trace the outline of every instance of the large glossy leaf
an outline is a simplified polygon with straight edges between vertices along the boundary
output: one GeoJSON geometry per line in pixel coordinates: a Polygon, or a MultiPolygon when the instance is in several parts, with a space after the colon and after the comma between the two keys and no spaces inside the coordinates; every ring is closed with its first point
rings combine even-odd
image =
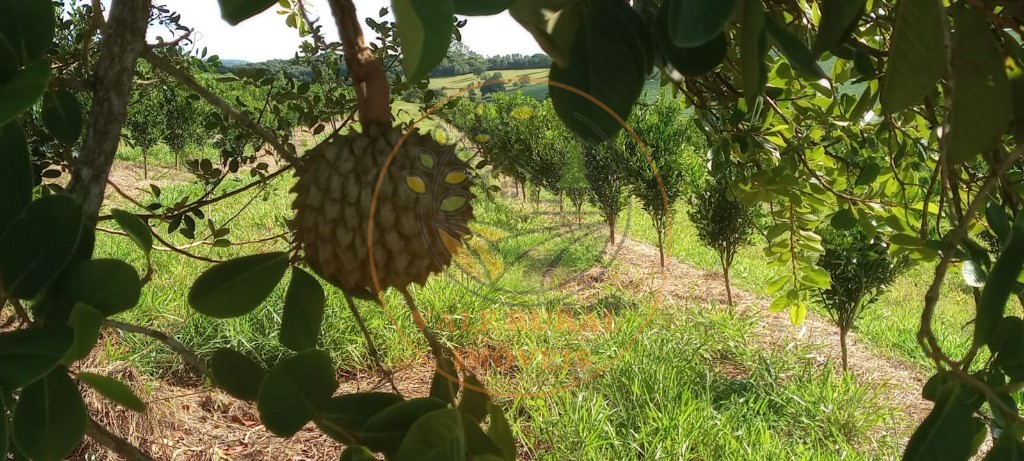
{"type": "Polygon", "coordinates": [[[142,249],[144,253],[149,254],[153,245],[153,237],[149,227],[144,221],[135,215],[122,210],[115,209],[111,213],[123,231],[142,249]]]}
{"type": "Polygon", "coordinates": [[[460,387],[459,380],[459,376],[453,360],[445,356],[437,362],[430,389],[430,396],[446,402],[454,403],[460,387]]]}
{"type": "Polygon", "coordinates": [[[66,327],[52,327],[43,329],[29,329],[10,332],[0,334],[0,386],[9,389],[16,389],[29,384],[44,376],[57,365],[72,345],[73,333],[71,329],[66,327]]]}
{"type": "Polygon", "coordinates": [[[981,461],[1024,461],[1024,443],[1015,434],[1009,433],[1004,433],[1004,435],[996,439],[995,443],[991,449],[981,461]]]}
{"type": "Polygon", "coordinates": [[[105,318],[103,313],[86,304],[78,303],[72,309],[69,316],[68,324],[74,332],[74,339],[72,345],[63,358],[62,363],[69,365],[88,356],[97,343],[102,323],[105,318]]]}
{"type": "Polygon", "coordinates": [[[291,280],[286,295],[279,339],[280,343],[291,350],[300,351],[314,348],[320,333],[325,307],[325,295],[322,287],[316,279],[301,269],[293,268],[291,280]]]}
{"type": "Polygon", "coordinates": [[[768,78],[766,59],[768,48],[768,40],[764,25],[764,7],[761,0],[744,0],[743,5],[742,27],[740,35],[739,51],[743,93],[750,107],[753,103],[754,99],[760,96],[767,84],[768,78]]]}
{"type": "Polygon", "coordinates": [[[7,225],[23,212],[25,207],[30,203],[32,198],[33,176],[31,163],[25,134],[19,123],[10,123],[0,126],[0,235],[2,235],[7,225]]]}
{"type": "Polygon", "coordinates": [[[42,120],[47,129],[57,140],[69,145],[74,144],[79,138],[82,132],[84,124],[83,110],[78,100],[70,91],[64,90],[46,92],[43,97],[42,112],[42,120]]]}
{"type": "Polygon", "coordinates": [[[512,2],[511,0],[454,0],[453,4],[455,14],[471,16],[488,15],[497,14],[509,8],[512,2]]]}
{"type": "Polygon", "coordinates": [[[1018,317],[1007,316],[1000,320],[992,339],[990,348],[995,355],[995,364],[1008,376],[1014,381],[1024,380],[1024,320],[1018,317]]]}
{"type": "Polygon", "coordinates": [[[732,16],[737,4],[737,0],[670,0],[661,8],[667,8],[668,14],[669,37],[674,44],[679,47],[695,47],[703,44],[722,33],[732,16]]]}
{"type": "Polygon", "coordinates": [[[392,393],[370,392],[363,392],[333,397],[326,405],[316,421],[317,426],[325,433],[341,443],[350,444],[358,442],[361,431],[364,425],[374,416],[390,406],[403,402],[402,397],[392,393]]]}
{"type": "Polygon", "coordinates": [[[974,339],[976,344],[987,344],[995,331],[999,321],[1003,318],[1007,301],[1015,286],[1017,278],[1024,266],[1024,213],[1019,213],[1008,242],[989,273],[977,307],[977,313],[975,322],[974,339]]]}
{"type": "Polygon", "coordinates": [[[372,417],[363,428],[363,444],[373,450],[392,454],[399,445],[411,426],[421,417],[434,411],[440,410],[446,407],[445,403],[435,398],[418,398],[391,405],[372,417]]]}
{"type": "Polygon", "coordinates": [[[723,32],[707,41],[699,45],[691,47],[680,47],[673,44],[669,38],[668,27],[668,14],[664,8],[658,16],[657,35],[658,41],[662,48],[662,52],[665,58],[672,67],[682,75],[694,77],[704,75],[711,72],[721,64],[726,56],[728,48],[727,34],[723,32]]]}
{"type": "Polygon", "coordinates": [[[237,317],[251,312],[267,298],[282,278],[288,266],[288,253],[279,252],[247,256],[217,264],[199,276],[190,289],[188,296],[189,304],[195,309],[203,314],[218,318],[228,318],[237,317]]]}
{"type": "Polygon", "coordinates": [[[464,413],[481,422],[487,416],[490,403],[490,396],[487,392],[483,384],[475,375],[467,374],[464,379],[464,386],[462,398],[459,403],[459,409],[464,413]]]}
{"type": "Polygon", "coordinates": [[[557,114],[570,129],[587,141],[598,142],[613,138],[622,128],[620,121],[627,118],[641,92],[648,67],[647,55],[637,50],[651,48],[650,35],[638,35],[635,27],[626,27],[628,16],[636,16],[636,12],[623,2],[616,0],[593,0],[587,9],[583,23],[577,28],[570,55],[570,64],[566,69],[553,64],[549,79],[570,89],[557,85],[550,85],[550,95],[557,114]]]}
{"type": "Polygon", "coordinates": [[[261,386],[266,376],[266,371],[256,362],[244,355],[231,349],[219,348],[212,356],[209,364],[214,382],[216,386],[230,395],[241,400],[254,401],[258,399],[261,386]]]}
{"type": "Polygon", "coordinates": [[[821,18],[816,37],[811,49],[813,56],[819,56],[823,53],[838,46],[846,41],[854,31],[860,18],[865,13],[866,0],[822,0],[821,5],[821,18]]]}
{"type": "Polygon", "coordinates": [[[146,409],[146,404],[125,384],[115,379],[96,374],[84,372],[81,372],[76,375],[78,379],[90,387],[109,400],[127,409],[138,412],[144,412],[146,409]]]}
{"type": "Polygon", "coordinates": [[[518,458],[517,447],[511,428],[500,407],[494,404],[489,404],[489,420],[488,434],[502,450],[505,454],[504,461],[514,461],[518,458]]]}
{"type": "Polygon", "coordinates": [[[794,70],[806,76],[816,79],[828,78],[802,38],[795,35],[773,17],[766,14],[765,21],[765,29],[776,45],[778,49],[786,58],[794,70]]]}
{"type": "Polygon", "coordinates": [[[882,82],[880,101],[884,112],[890,114],[899,112],[919,102],[934,89],[937,82],[945,73],[947,65],[946,49],[941,45],[944,41],[944,32],[948,27],[942,4],[932,0],[902,0],[897,3],[896,22],[893,33],[886,73],[882,82]]]}
{"type": "Polygon", "coordinates": [[[264,381],[259,393],[257,404],[262,422],[274,434],[284,437],[290,437],[319,415],[339,385],[334,375],[335,369],[328,353],[320,350],[310,350],[282,360],[271,370],[264,381]]]}
{"type": "Polygon", "coordinates": [[[902,457],[906,461],[960,460],[968,459],[971,454],[974,432],[970,429],[973,425],[972,416],[973,410],[956,390],[944,392],[937,397],[935,407],[913,434],[902,457]]]}
{"type": "Polygon", "coordinates": [[[408,80],[417,81],[425,76],[445,58],[452,38],[454,9],[452,0],[392,0],[392,7],[396,20],[396,26],[403,53],[403,67],[408,80]]]}
{"type": "Polygon", "coordinates": [[[538,44],[552,59],[555,64],[563,68],[568,66],[569,62],[568,56],[573,44],[577,28],[582,21],[582,3],[568,0],[518,0],[511,2],[509,8],[510,15],[534,36],[538,44]],[[553,11],[558,11],[558,15],[551,15],[553,11]]]}
{"type": "Polygon", "coordinates": [[[65,195],[51,195],[34,201],[25,209],[24,213],[12,221],[0,239],[0,278],[9,295],[22,299],[32,299],[63,270],[75,252],[83,226],[83,210],[79,203],[65,195]]]}
{"type": "Polygon", "coordinates": [[[952,55],[953,75],[952,110],[947,138],[948,158],[951,163],[956,164],[971,160],[983,152],[994,147],[1007,130],[1012,117],[1012,94],[1005,71],[1003,54],[997,43],[986,18],[976,11],[961,5],[951,10],[956,26],[953,36],[953,51],[952,55]]]}
{"type": "Polygon", "coordinates": [[[23,112],[33,106],[43,93],[50,76],[50,62],[46,59],[37,61],[30,66],[18,71],[8,80],[0,85],[0,126],[15,119],[23,112]]]}
{"type": "Polygon", "coordinates": [[[70,454],[83,439],[88,421],[87,409],[77,386],[63,369],[53,371],[45,377],[24,389],[15,409],[12,436],[20,451],[35,461],[61,461],[70,454]]]}
{"type": "Polygon", "coordinates": [[[264,11],[273,5],[277,3],[277,0],[218,0],[220,5],[222,17],[226,21],[232,25],[236,25],[241,22],[264,11]]]}
{"type": "Polygon", "coordinates": [[[52,2],[48,0],[0,0],[0,84],[10,78],[16,69],[29,64],[45,56],[53,41],[56,21],[52,2]]]}
{"type": "Polygon", "coordinates": [[[422,461],[445,460],[456,461],[465,460],[466,442],[462,426],[462,415],[457,409],[442,409],[427,414],[417,420],[410,428],[393,458],[396,461],[422,461]]]}
{"type": "Polygon", "coordinates": [[[480,428],[480,424],[478,420],[463,413],[462,422],[462,427],[466,442],[466,450],[470,458],[474,461],[499,461],[504,459],[505,452],[480,428]]]}
{"type": "Polygon", "coordinates": [[[68,291],[76,302],[87,304],[101,312],[106,316],[112,316],[125,311],[133,307],[138,303],[141,293],[141,284],[138,274],[134,268],[125,262],[117,259],[96,259],[79,262],[72,267],[67,276],[68,291]]]}

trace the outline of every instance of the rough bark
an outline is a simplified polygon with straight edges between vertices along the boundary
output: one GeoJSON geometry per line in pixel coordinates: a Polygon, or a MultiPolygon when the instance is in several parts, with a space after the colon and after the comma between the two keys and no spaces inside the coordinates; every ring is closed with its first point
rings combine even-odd
{"type": "Polygon", "coordinates": [[[847,337],[848,329],[840,327],[840,331],[841,355],[843,371],[848,373],[848,360],[847,341],[847,337]]]}
{"type": "Polygon", "coordinates": [[[82,202],[87,218],[95,221],[101,206],[108,176],[117,150],[132,90],[132,82],[136,67],[136,62],[145,46],[145,38],[151,4],[151,0],[112,0],[109,17],[103,31],[103,51],[95,67],[93,98],[85,136],[78,159],[74,162],[69,190],[71,194],[82,202]]]}

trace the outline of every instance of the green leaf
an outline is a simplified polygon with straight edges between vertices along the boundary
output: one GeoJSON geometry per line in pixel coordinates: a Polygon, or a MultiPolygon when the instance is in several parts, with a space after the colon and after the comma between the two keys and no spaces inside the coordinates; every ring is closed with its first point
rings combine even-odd
{"type": "Polygon", "coordinates": [[[455,403],[455,398],[459,390],[459,377],[453,361],[445,355],[437,362],[435,372],[432,378],[431,386],[429,395],[442,401],[449,403],[455,403]]]}
{"type": "Polygon", "coordinates": [[[50,62],[46,60],[40,60],[30,66],[15,73],[13,77],[5,83],[0,83],[0,126],[17,118],[22,113],[32,107],[44,92],[50,75],[50,62]]]}
{"type": "Polygon", "coordinates": [[[490,395],[486,392],[486,388],[474,374],[467,374],[464,379],[463,395],[458,408],[465,414],[481,422],[488,415],[488,407],[490,403],[490,395]]]}
{"type": "Polygon", "coordinates": [[[509,8],[512,2],[511,0],[454,0],[453,5],[455,14],[470,16],[481,16],[498,14],[509,8]]]}
{"type": "Polygon", "coordinates": [[[396,21],[396,27],[403,54],[403,67],[407,78],[414,83],[424,77],[446,57],[452,37],[454,8],[452,0],[392,0],[392,6],[396,21]]]}
{"type": "Polygon", "coordinates": [[[833,215],[830,221],[830,225],[835,228],[841,230],[850,230],[857,226],[857,218],[851,209],[847,208],[842,208],[833,215]]]}
{"type": "Polygon", "coordinates": [[[488,429],[488,434],[493,441],[500,447],[505,454],[504,461],[515,461],[518,456],[516,443],[511,428],[500,407],[494,404],[489,404],[489,417],[490,421],[488,429]]]}
{"type": "Polygon", "coordinates": [[[995,201],[989,201],[986,207],[986,220],[992,232],[998,239],[1001,244],[1005,244],[1007,239],[1011,236],[1012,226],[1009,216],[1003,208],[1001,204],[995,201]]]}
{"type": "Polygon", "coordinates": [[[88,304],[108,317],[128,310],[138,303],[141,293],[141,284],[138,274],[134,268],[125,262],[117,259],[96,259],[83,261],[73,266],[68,273],[67,279],[68,291],[76,302],[88,304]]]}
{"type": "Polygon", "coordinates": [[[32,199],[33,174],[26,136],[19,123],[10,123],[0,126],[0,236],[12,220],[21,214],[32,199]]]}
{"type": "Polygon", "coordinates": [[[417,398],[389,406],[372,417],[363,428],[363,444],[372,450],[389,454],[393,453],[399,445],[411,426],[421,417],[434,411],[440,410],[446,407],[445,403],[435,398],[417,398]]]}
{"type": "Polygon", "coordinates": [[[1013,226],[1012,233],[1003,251],[994,264],[986,280],[977,309],[974,340],[976,344],[988,344],[991,337],[1004,313],[1007,301],[1015,286],[1017,278],[1024,266],[1024,213],[1019,213],[1018,218],[1013,226]]]}
{"type": "Polygon", "coordinates": [[[4,333],[0,333],[0,386],[9,389],[17,389],[25,386],[44,376],[57,365],[72,345],[74,335],[72,329],[65,327],[52,327],[41,329],[28,329],[4,333]]]}
{"type": "Polygon", "coordinates": [[[995,355],[995,364],[1008,376],[1014,381],[1024,380],[1024,322],[1021,318],[1008,316],[1000,320],[992,339],[990,349],[995,355]]]}
{"type": "Polygon", "coordinates": [[[754,100],[763,93],[768,80],[768,73],[766,59],[768,48],[767,34],[764,27],[765,16],[763,3],[759,0],[744,0],[742,22],[739,47],[742,84],[743,93],[748,102],[748,106],[753,104],[754,100]]]}
{"type": "Polygon", "coordinates": [[[881,171],[881,166],[877,163],[868,163],[858,176],[855,185],[858,186],[866,186],[875,183],[881,171]]]}
{"type": "Polygon", "coordinates": [[[36,461],[61,461],[70,454],[83,439],[88,421],[87,409],[77,386],[64,370],[58,368],[23,390],[14,414],[12,433],[14,441],[22,453],[36,461]]]}
{"type": "Polygon", "coordinates": [[[358,436],[361,430],[373,416],[393,405],[403,402],[402,397],[394,393],[371,392],[364,392],[333,397],[325,406],[323,410],[315,422],[318,428],[327,435],[344,444],[350,444],[358,442],[358,436]]]}
{"type": "Polygon", "coordinates": [[[934,90],[937,81],[946,73],[947,57],[945,48],[942,44],[948,27],[942,4],[933,0],[902,0],[897,3],[896,21],[892,36],[886,73],[882,82],[880,101],[885,114],[894,114],[920,102],[929,93],[934,90]]]}
{"type": "Polygon", "coordinates": [[[127,409],[141,413],[146,410],[146,404],[125,384],[115,379],[96,374],[84,372],[81,372],[76,375],[78,379],[111,401],[127,409]]]}
{"type": "Polygon", "coordinates": [[[504,458],[504,451],[481,429],[480,424],[476,419],[467,415],[463,412],[462,423],[462,427],[466,442],[466,450],[471,460],[476,461],[485,461],[487,460],[500,461],[504,458]]]}
{"type": "Polygon", "coordinates": [[[801,283],[817,288],[826,289],[830,287],[831,279],[829,273],[822,268],[817,266],[802,266],[800,269],[801,275],[800,279],[801,283]]]}
{"type": "Polygon", "coordinates": [[[981,288],[985,285],[986,274],[983,268],[977,265],[974,261],[967,260],[963,262],[961,271],[966,284],[969,286],[977,288],[981,288]]]}
{"type": "Polygon", "coordinates": [[[955,389],[938,396],[934,408],[913,434],[904,452],[903,461],[965,460],[970,457],[974,432],[968,429],[972,424],[972,410],[955,389]]]}
{"type": "Polygon", "coordinates": [[[799,302],[792,305],[789,313],[792,326],[793,325],[799,325],[803,323],[806,318],[807,310],[806,306],[803,302],[799,302]]]}
{"type": "Polygon", "coordinates": [[[25,209],[24,213],[11,222],[0,239],[0,278],[9,295],[23,299],[32,299],[62,271],[74,254],[83,228],[83,211],[81,205],[73,199],[64,195],[50,195],[34,201],[25,209]]]}
{"type": "Polygon", "coordinates": [[[272,292],[283,276],[288,266],[288,254],[283,252],[246,256],[217,264],[199,276],[190,289],[188,296],[189,304],[196,310],[206,315],[217,318],[233,318],[249,313],[258,307],[272,292]]]}
{"type": "Polygon", "coordinates": [[[816,38],[812,46],[812,52],[813,56],[819,56],[826,51],[834,48],[845,42],[856,29],[857,24],[865,12],[866,0],[824,0],[821,4],[821,18],[816,38]]]}
{"type": "Polygon", "coordinates": [[[737,4],[737,0],[671,0],[661,7],[668,10],[669,36],[673,44],[679,47],[693,47],[701,45],[722,33],[732,17],[737,4]]]}
{"type": "Polygon", "coordinates": [[[417,420],[410,428],[394,456],[394,461],[422,461],[445,460],[457,461],[465,460],[466,442],[462,427],[462,415],[457,409],[442,409],[427,414],[417,420]]]}
{"type": "Polygon", "coordinates": [[[803,40],[795,35],[773,17],[766,13],[765,22],[765,29],[777,46],[782,55],[786,57],[793,69],[802,74],[816,79],[824,79],[828,77],[821,68],[816,59],[803,40]]]}
{"type": "Polygon", "coordinates": [[[651,47],[650,35],[640,35],[636,27],[624,27],[627,18],[637,19],[636,12],[625,3],[618,0],[593,0],[586,10],[584,20],[577,29],[570,54],[570,65],[565,68],[553,64],[550,73],[550,96],[557,114],[570,129],[586,141],[599,142],[613,138],[622,128],[621,120],[627,119],[635,102],[641,93],[648,68],[647,57],[637,51],[651,47]],[[584,95],[588,95],[601,104],[596,103],[584,95]]]}
{"type": "Polygon", "coordinates": [[[377,458],[366,447],[355,445],[351,445],[344,450],[339,461],[376,461],[377,458]]]}
{"type": "Polygon", "coordinates": [[[952,109],[947,137],[949,162],[958,164],[972,159],[997,145],[1009,126],[1012,116],[1012,94],[1005,71],[1003,55],[991,31],[988,20],[978,12],[963,5],[951,9],[956,26],[953,36],[953,50],[952,54],[953,76],[952,109]]]}
{"type": "Polygon", "coordinates": [[[710,73],[723,62],[727,54],[729,44],[726,33],[722,33],[703,44],[695,47],[683,48],[672,45],[666,46],[663,50],[665,57],[675,70],[684,76],[697,77],[710,73]]]}
{"type": "Polygon", "coordinates": [[[0,84],[10,78],[14,71],[20,67],[27,66],[45,56],[52,45],[55,32],[56,22],[55,13],[52,2],[48,0],[0,0],[0,84]]]}
{"type": "Polygon", "coordinates": [[[59,141],[67,145],[71,145],[78,141],[83,129],[84,123],[83,110],[78,100],[70,91],[64,90],[57,90],[44,93],[42,108],[42,120],[48,131],[59,141]]]}
{"type": "Polygon", "coordinates": [[[993,446],[986,456],[981,461],[1020,461],[1024,460],[1024,444],[1017,435],[1010,432],[1004,432],[1003,435],[997,438],[993,446]]]}
{"type": "Polygon", "coordinates": [[[137,216],[123,210],[115,209],[111,213],[114,218],[121,228],[140,248],[147,255],[151,252],[153,245],[153,237],[149,227],[144,221],[137,216]]]}
{"type": "Polygon", "coordinates": [[[99,311],[88,305],[79,303],[73,307],[69,316],[68,324],[74,332],[74,339],[70,348],[64,356],[61,362],[67,365],[87,357],[96,345],[99,337],[99,333],[105,316],[99,311]]]}
{"type": "Polygon", "coordinates": [[[322,287],[316,279],[301,269],[293,268],[291,280],[286,294],[279,340],[282,345],[294,351],[300,351],[314,348],[320,333],[325,305],[325,295],[322,287]]]}
{"type": "Polygon", "coordinates": [[[334,375],[335,371],[329,353],[319,350],[309,350],[280,361],[268,374],[260,390],[257,403],[261,420],[268,430],[279,436],[288,437],[293,435],[320,413],[339,385],[334,375]]]}
{"type": "Polygon", "coordinates": [[[276,3],[278,0],[218,0],[220,5],[222,17],[225,21],[232,25],[236,25],[243,21],[264,11],[276,3]]]}
{"type": "Polygon", "coordinates": [[[256,401],[259,397],[260,389],[267,373],[260,365],[243,354],[228,348],[219,348],[212,356],[209,363],[214,383],[217,387],[232,396],[241,400],[256,401]]]}

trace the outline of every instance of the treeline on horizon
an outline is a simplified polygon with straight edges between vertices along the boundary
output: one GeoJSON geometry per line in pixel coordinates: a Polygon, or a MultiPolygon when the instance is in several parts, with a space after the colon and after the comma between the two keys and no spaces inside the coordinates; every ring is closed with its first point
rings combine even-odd
{"type": "MultiPolygon", "coordinates": [[[[527,55],[517,53],[491,56],[487,57],[473,51],[460,42],[455,42],[449,51],[448,55],[429,75],[436,78],[506,70],[528,69],[549,67],[551,63],[550,57],[542,53],[527,55]]],[[[222,74],[245,72],[254,72],[274,74],[283,74],[289,77],[308,82],[313,76],[313,69],[308,65],[303,63],[297,58],[290,59],[276,59],[254,63],[232,60],[222,60],[221,65],[216,68],[216,72],[222,74]]],[[[346,72],[343,61],[340,72],[346,72]]]]}

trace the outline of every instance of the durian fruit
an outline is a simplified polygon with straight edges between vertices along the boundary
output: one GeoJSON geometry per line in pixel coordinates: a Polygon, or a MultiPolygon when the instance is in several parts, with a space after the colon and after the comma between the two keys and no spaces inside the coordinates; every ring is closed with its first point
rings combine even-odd
{"type": "Polygon", "coordinates": [[[311,150],[297,170],[298,180],[292,191],[297,194],[293,204],[296,214],[293,225],[296,241],[302,246],[308,265],[326,280],[352,295],[366,295],[376,292],[371,273],[368,246],[368,231],[371,205],[381,172],[386,167],[387,171],[377,193],[372,232],[374,264],[381,290],[391,287],[404,288],[411,283],[424,284],[431,273],[442,272],[469,233],[468,222],[473,218],[471,183],[468,165],[456,156],[454,147],[441,145],[430,135],[412,132],[387,164],[388,159],[404,134],[399,128],[380,124],[367,124],[362,131],[334,137],[311,150]]]}

